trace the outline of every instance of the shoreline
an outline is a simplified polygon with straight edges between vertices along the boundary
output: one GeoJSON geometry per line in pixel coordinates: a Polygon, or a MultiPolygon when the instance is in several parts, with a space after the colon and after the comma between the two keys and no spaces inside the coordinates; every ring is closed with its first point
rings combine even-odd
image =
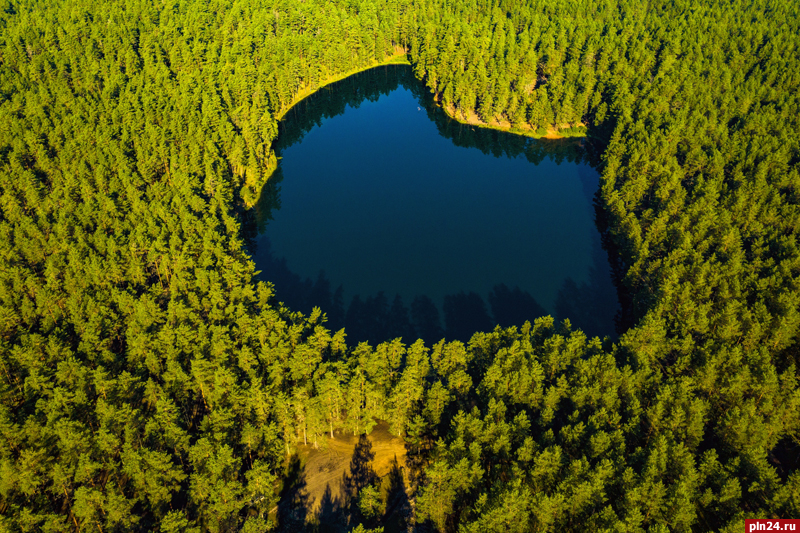
{"type": "MultiPolygon", "coordinates": [[[[543,135],[539,134],[531,127],[515,127],[509,124],[507,126],[500,123],[493,124],[484,122],[472,114],[475,117],[462,118],[461,113],[457,113],[452,106],[444,106],[438,100],[438,93],[434,98],[435,103],[439,107],[452,119],[462,124],[472,126],[515,134],[535,139],[559,140],[573,138],[584,138],[587,136],[585,132],[582,134],[571,134],[565,135],[561,133],[559,129],[547,128],[547,132],[543,135]]],[[[561,125],[567,128],[576,127],[581,127],[586,128],[586,125],[582,123],[576,125],[566,124],[561,125]]]]}
{"type": "MultiPolygon", "coordinates": [[[[562,128],[554,128],[548,127],[545,134],[539,134],[530,126],[517,127],[500,123],[493,124],[484,122],[475,116],[464,119],[452,106],[445,106],[441,104],[438,92],[434,97],[434,103],[445,112],[447,116],[461,124],[510,133],[536,139],[546,139],[555,140],[571,138],[585,138],[587,134],[561,134],[562,129],[578,127],[587,128],[585,124],[581,123],[573,124],[561,124],[562,128]]],[[[290,103],[275,116],[276,120],[280,122],[292,108],[303,100],[329,85],[335,83],[353,75],[378,67],[392,65],[405,65],[412,66],[407,51],[398,51],[382,60],[329,77],[324,80],[315,88],[307,87],[300,90],[293,98],[290,103]]]]}
{"type": "MultiPolygon", "coordinates": [[[[558,129],[548,128],[545,134],[540,134],[529,125],[525,127],[517,127],[500,123],[486,123],[479,119],[473,112],[465,118],[452,106],[445,106],[441,103],[439,94],[433,94],[433,104],[442,109],[449,118],[465,125],[504,132],[539,140],[583,139],[587,137],[585,130],[582,134],[573,133],[565,135],[558,129]]],[[[379,67],[391,65],[403,65],[412,66],[407,51],[401,47],[396,47],[394,54],[387,56],[382,60],[372,62],[364,66],[355,68],[326,78],[315,88],[308,86],[301,89],[284,108],[275,115],[276,121],[281,122],[290,110],[302,101],[325,87],[359,73],[379,67]]],[[[258,202],[261,188],[268,182],[278,165],[278,159],[271,145],[267,160],[266,171],[267,177],[259,184],[245,185],[245,188],[257,189],[242,197],[246,208],[251,208],[258,202]]],[[[575,125],[569,124],[561,124],[562,128],[587,127],[582,122],[575,125]]]]}
{"type": "Polygon", "coordinates": [[[275,116],[276,120],[280,122],[292,108],[306,98],[314,94],[325,87],[351,76],[374,68],[390,65],[411,65],[406,51],[402,51],[386,57],[383,61],[377,61],[365,66],[356,68],[327,78],[320,83],[316,88],[312,89],[310,86],[302,89],[295,95],[290,103],[275,116]]]}
{"type": "MultiPolygon", "coordinates": [[[[280,123],[288,112],[297,104],[327,86],[342,80],[348,77],[374,68],[391,65],[406,65],[411,66],[406,50],[396,46],[394,54],[386,57],[382,60],[373,62],[365,66],[360,67],[326,78],[315,88],[307,87],[303,88],[294,96],[289,104],[275,115],[275,120],[280,123]]],[[[266,171],[266,177],[258,183],[244,185],[243,189],[251,189],[251,193],[239,193],[246,209],[254,207],[259,201],[261,190],[278,167],[278,160],[271,143],[265,167],[266,171]]]]}

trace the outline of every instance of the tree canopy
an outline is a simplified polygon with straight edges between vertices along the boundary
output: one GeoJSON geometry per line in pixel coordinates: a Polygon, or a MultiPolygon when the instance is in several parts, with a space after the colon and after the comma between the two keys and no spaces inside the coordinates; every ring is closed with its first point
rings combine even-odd
{"type": "MultiPolygon", "coordinates": [[[[800,517],[800,390],[798,384],[800,305],[800,136],[800,5],[797,1],[714,1],[372,0],[121,2],[3,0],[0,11],[0,531],[262,531],[284,526],[275,514],[288,455],[299,445],[320,446],[336,430],[367,434],[379,419],[404,439],[419,469],[414,495],[417,526],[449,531],[742,531],[744,517],[800,517]],[[329,331],[324,309],[301,315],[275,299],[272,284],[256,281],[241,222],[274,168],[278,117],[305,91],[404,51],[443,109],[462,120],[529,133],[587,134],[603,176],[598,201],[625,308],[619,342],[591,338],[547,316],[473,335],[469,342],[400,338],[377,345],[348,345],[345,330],[329,331]]],[[[373,493],[367,492],[349,528],[375,525],[373,493]]]]}

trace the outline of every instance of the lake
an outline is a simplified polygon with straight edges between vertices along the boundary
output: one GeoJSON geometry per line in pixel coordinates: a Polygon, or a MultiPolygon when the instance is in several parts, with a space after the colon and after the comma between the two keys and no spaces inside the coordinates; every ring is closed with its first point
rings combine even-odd
{"type": "Polygon", "coordinates": [[[607,256],[595,223],[594,197],[599,185],[599,173],[588,164],[579,139],[541,140],[461,124],[447,117],[407,66],[385,66],[367,71],[323,88],[291,109],[281,122],[276,154],[281,158],[255,209],[258,233],[250,245],[260,278],[275,283],[277,299],[306,314],[317,305],[327,314],[329,328],[346,327],[349,343],[367,340],[373,343],[400,336],[408,343],[420,337],[431,343],[443,338],[468,341],[473,332],[520,324],[546,314],[565,319],[591,335],[616,337],[614,318],[619,306],[607,256]]]}

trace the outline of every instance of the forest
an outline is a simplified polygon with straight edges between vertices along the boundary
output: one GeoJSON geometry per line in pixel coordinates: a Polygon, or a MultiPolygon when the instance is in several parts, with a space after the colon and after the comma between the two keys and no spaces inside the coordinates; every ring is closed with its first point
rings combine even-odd
{"type": "Polygon", "coordinates": [[[284,511],[296,452],[347,434],[360,439],[381,422],[405,442],[407,492],[414,509],[400,531],[743,531],[745,518],[800,518],[800,243],[800,2],[764,0],[389,0],[248,0],[174,1],[0,0],[0,531],[196,532],[321,530],[390,532],[387,502],[372,476],[355,477],[336,525],[284,511]],[[377,344],[348,342],[346,329],[330,328],[325,308],[303,313],[281,302],[267,272],[257,276],[247,248],[247,221],[276,165],[279,121],[299,96],[341,75],[404,55],[442,109],[461,121],[523,133],[582,134],[601,173],[598,214],[623,305],[617,340],[589,337],[566,320],[535,316],[472,334],[469,339],[400,337],[377,344]]]}

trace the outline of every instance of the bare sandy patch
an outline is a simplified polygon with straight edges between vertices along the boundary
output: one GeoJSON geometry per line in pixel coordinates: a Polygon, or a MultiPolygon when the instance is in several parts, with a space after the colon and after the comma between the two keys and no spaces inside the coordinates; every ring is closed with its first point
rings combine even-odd
{"type": "MultiPolygon", "coordinates": [[[[331,498],[341,500],[345,498],[345,478],[352,475],[351,467],[360,437],[341,432],[334,432],[334,439],[327,438],[327,448],[316,449],[312,446],[298,446],[298,453],[305,472],[305,489],[309,497],[310,512],[317,511],[323,498],[329,489],[331,498]]],[[[370,450],[374,457],[367,463],[378,478],[384,478],[396,467],[404,470],[406,450],[404,440],[388,432],[388,423],[380,422],[367,437],[371,446],[370,450]]]]}

